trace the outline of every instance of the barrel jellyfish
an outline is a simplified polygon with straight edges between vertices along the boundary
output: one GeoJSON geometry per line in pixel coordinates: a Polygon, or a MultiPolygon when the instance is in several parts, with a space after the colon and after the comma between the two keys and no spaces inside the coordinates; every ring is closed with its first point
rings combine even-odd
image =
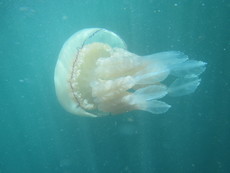
{"type": "Polygon", "coordinates": [[[128,51],[125,43],[119,36],[112,32],[105,29],[97,28],[88,28],[80,31],[71,36],[64,44],[61,50],[56,64],[54,78],[55,88],[57,97],[61,105],[69,112],[78,115],[95,117],[99,117],[109,115],[114,115],[136,110],[140,110],[149,112],[153,114],[159,114],[167,112],[171,106],[161,100],[167,96],[181,96],[193,93],[201,82],[199,75],[205,71],[206,62],[191,60],[184,53],[177,51],[170,51],[157,53],[145,56],[139,56],[128,51]]]}

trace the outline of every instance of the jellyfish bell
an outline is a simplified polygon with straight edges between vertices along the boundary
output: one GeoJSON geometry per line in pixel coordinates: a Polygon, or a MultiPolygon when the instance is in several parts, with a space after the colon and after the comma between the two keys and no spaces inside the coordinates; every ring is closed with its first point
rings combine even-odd
{"type": "Polygon", "coordinates": [[[68,112],[79,115],[83,115],[96,116],[95,113],[90,112],[97,112],[90,96],[90,83],[93,77],[94,72],[93,71],[95,64],[96,59],[109,55],[106,49],[109,47],[114,47],[126,49],[125,43],[120,37],[113,33],[104,29],[96,28],[92,28],[90,29],[85,29],[78,32],[73,35],[66,41],[61,50],[59,56],[55,69],[54,81],[55,83],[56,94],[60,103],[68,112]],[[103,45],[100,49],[100,44],[103,45]]]}
{"type": "Polygon", "coordinates": [[[78,115],[96,117],[119,114],[130,111],[137,110],[141,110],[156,114],[167,112],[170,107],[167,103],[158,100],[168,95],[179,96],[189,94],[195,91],[201,80],[199,76],[205,69],[206,63],[201,61],[189,60],[187,56],[181,52],[175,51],[163,52],[145,56],[139,56],[126,50],[126,44],[121,38],[114,33],[105,29],[97,28],[91,28],[82,30],[76,33],[67,40],[63,46],[60,52],[55,69],[54,80],[57,97],[62,106],[69,112],[78,115]],[[168,76],[173,76],[174,80],[171,84],[166,85],[168,76]]]}

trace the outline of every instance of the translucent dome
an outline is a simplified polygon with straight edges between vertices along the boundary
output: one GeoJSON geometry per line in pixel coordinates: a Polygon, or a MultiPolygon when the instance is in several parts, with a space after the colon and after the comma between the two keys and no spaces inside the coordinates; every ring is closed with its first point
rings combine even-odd
{"type": "Polygon", "coordinates": [[[56,93],[59,101],[64,108],[69,112],[77,115],[90,116],[94,117],[118,114],[135,110],[142,110],[155,114],[164,113],[171,107],[167,103],[158,100],[168,95],[179,96],[189,94],[195,91],[201,80],[197,77],[205,70],[206,63],[201,61],[189,60],[187,56],[180,52],[176,51],[163,52],[145,56],[141,56],[131,53],[126,50],[126,45],[122,39],[112,32],[104,29],[96,28],[92,28],[82,30],[76,33],[67,40],[63,46],[59,55],[55,70],[54,78],[56,93]],[[167,80],[168,76],[172,76],[174,81],[168,84],[167,80]]]}

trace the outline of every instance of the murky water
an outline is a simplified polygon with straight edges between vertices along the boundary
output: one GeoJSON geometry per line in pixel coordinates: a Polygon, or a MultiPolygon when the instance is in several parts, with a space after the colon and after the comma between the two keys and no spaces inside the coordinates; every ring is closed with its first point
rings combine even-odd
{"type": "Polygon", "coordinates": [[[230,60],[230,37],[229,33],[230,21],[230,3],[226,0],[175,1],[139,0],[96,1],[90,0],[82,1],[76,0],[59,1],[0,0],[0,98],[0,173],[7,173],[77,173],[166,173],[170,172],[181,173],[187,172],[192,173],[226,173],[230,172],[230,113],[229,108],[230,96],[230,74],[229,70],[230,60]],[[91,27],[99,27],[108,29],[120,35],[128,45],[128,50],[139,55],[145,55],[168,50],[179,50],[186,53],[191,58],[207,62],[207,69],[201,77],[202,81],[195,94],[178,98],[170,98],[166,101],[173,106],[167,113],[160,115],[153,115],[147,112],[137,111],[124,114],[115,117],[95,118],[82,117],[69,114],[59,104],[55,94],[53,78],[55,66],[59,52],[66,39],[78,30],[91,27]]]}

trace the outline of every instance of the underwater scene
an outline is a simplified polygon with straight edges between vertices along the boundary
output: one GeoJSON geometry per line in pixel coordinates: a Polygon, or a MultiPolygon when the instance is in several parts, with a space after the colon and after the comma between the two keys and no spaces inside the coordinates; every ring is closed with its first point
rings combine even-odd
{"type": "Polygon", "coordinates": [[[230,57],[230,2],[226,0],[181,0],[115,0],[61,0],[57,1],[37,0],[0,0],[0,135],[0,173],[141,173],[230,173],[230,167],[230,57]]]}

